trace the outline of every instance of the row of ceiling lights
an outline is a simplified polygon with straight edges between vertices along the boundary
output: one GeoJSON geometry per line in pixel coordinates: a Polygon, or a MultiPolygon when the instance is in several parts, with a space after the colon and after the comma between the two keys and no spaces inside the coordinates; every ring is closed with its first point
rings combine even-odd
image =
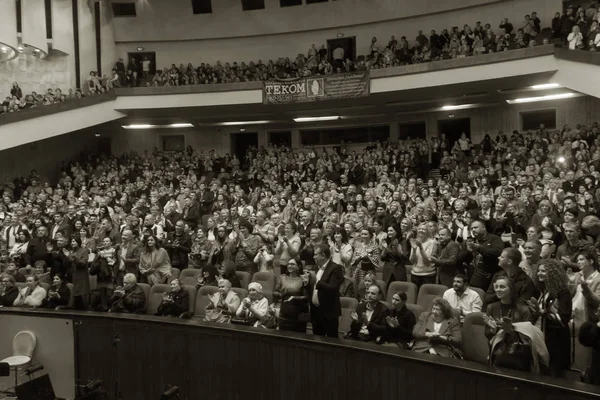
{"type": "MultiPolygon", "coordinates": [[[[509,104],[519,104],[546,101],[570,98],[577,95],[573,92],[562,93],[543,96],[528,97],[505,100],[509,104]]],[[[141,124],[122,125],[126,129],[142,129],[165,128],[184,128],[193,127],[192,123],[176,123],[165,125],[141,124]]],[[[318,117],[301,117],[292,119],[297,123],[308,122],[316,122],[340,120],[345,118],[341,116],[320,116],[318,117]]],[[[264,125],[272,122],[267,120],[257,120],[253,121],[231,121],[218,123],[215,125],[224,126],[264,125]]],[[[446,105],[441,107],[440,111],[449,111],[473,108],[477,104],[461,104],[459,105],[446,105]]],[[[554,83],[545,84],[530,86],[529,89],[534,90],[544,90],[561,88],[560,84],[554,83]]]]}

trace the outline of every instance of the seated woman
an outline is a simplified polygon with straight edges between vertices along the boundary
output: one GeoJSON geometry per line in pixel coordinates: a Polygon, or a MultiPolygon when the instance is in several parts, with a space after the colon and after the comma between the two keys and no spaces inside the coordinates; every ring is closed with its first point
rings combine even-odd
{"type": "Polygon", "coordinates": [[[207,311],[205,320],[211,322],[228,323],[231,319],[231,317],[235,315],[241,303],[239,296],[231,289],[232,285],[230,281],[226,279],[220,279],[218,282],[218,292],[212,295],[208,295],[210,300],[210,304],[206,308],[207,311]]]}
{"type": "Polygon", "coordinates": [[[171,288],[171,291],[163,294],[163,298],[159,306],[155,315],[160,316],[167,316],[178,317],[189,310],[189,293],[182,287],[179,279],[173,279],[170,284],[171,288]]]}
{"type": "Polygon", "coordinates": [[[255,282],[253,282],[248,285],[249,295],[241,303],[236,313],[236,316],[243,319],[245,324],[257,327],[261,325],[261,320],[268,314],[269,308],[268,301],[264,296],[262,292],[262,284],[255,282]]]}
{"type": "Polygon", "coordinates": [[[279,300],[281,301],[279,325],[280,330],[285,330],[306,333],[306,322],[299,321],[300,314],[308,312],[308,288],[301,276],[303,273],[302,268],[295,259],[292,258],[287,261],[287,271],[288,275],[280,275],[277,280],[273,295],[275,301],[279,300]]]}
{"type": "Polygon", "coordinates": [[[412,348],[414,351],[439,355],[448,358],[452,357],[454,349],[451,347],[460,347],[462,342],[462,334],[458,318],[453,317],[452,308],[448,302],[441,298],[434,298],[430,312],[422,313],[412,332],[415,339],[412,348]]]}
{"type": "Polygon", "coordinates": [[[379,341],[381,343],[387,343],[393,346],[397,346],[404,349],[408,349],[409,344],[413,339],[412,333],[417,321],[415,315],[406,306],[407,296],[405,292],[397,292],[393,294],[392,301],[393,308],[386,320],[385,333],[379,341]]]}
{"type": "Polygon", "coordinates": [[[54,309],[60,306],[64,306],[68,305],[71,295],[71,291],[67,285],[67,282],[63,274],[58,274],[54,275],[53,279],[53,283],[50,289],[48,290],[46,298],[43,300],[42,305],[43,308],[49,308],[54,309]]]}
{"type": "Polygon", "coordinates": [[[540,331],[529,323],[531,316],[529,309],[518,301],[514,282],[504,275],[497,275],[492,283],[495,293],[499,300],[488,305],[483,319],[486,324],[484,333],[490,341],[490,364],[495,366],[539,373],[539,362],[548,362],[542,355],[545,345],[540,331]],[[521,344],[526,351],[508,353],[506,349],[513,343],[521,344]],[[532,351],[535,343],[537,351],[532,351]],[[536,343],[532,339],[539,339],[536,343]]]}
{"type": "Polygon", "coordinates": [[[52,284],[51,280],[50,273],[51,272],[47,271],[47,266],[46,261],[42,260],[39,260],[34,263],[34,275],[38,276],[38,281],[40,284],[44,283],[50,285],[52,284]]]}
{"type": "Polygon", "coordinates": [[[37,307],[41,306],[43,301],[46,297],[46,290],[39,285],[39,280],[37,275],[33,275],[26,278],[26,287],[22,288],[19,293],[12,306],[23,307],[37,307]]]}
{"type": "Polygon", "coordinates": [[[196,288],[199,289],[205,286],[218,286],[218,276],[219,276],[217,268],[211,265],[208,265],[202,268],[202,274],[198,276],[198,280],[196,284],[196,288]]]}

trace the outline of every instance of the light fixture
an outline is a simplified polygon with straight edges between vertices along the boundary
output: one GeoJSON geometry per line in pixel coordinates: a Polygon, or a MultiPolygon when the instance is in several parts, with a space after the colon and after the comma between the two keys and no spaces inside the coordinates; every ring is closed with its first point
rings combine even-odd
{"type": "Polygon", "coordinates": [[[558,157],[557,161],[560,163],[564,163],[565,161],[565,157],[561,156],[559,157],[558,157]]]}
{"type": "Polygon", "coordinates": [[[193,127],[194,125],[190,123],[175,123],[167,125],[167,127],[172,128],[182,128],[193,127]]]}
{"type": "Polygon", "coordinates": [[[21,46],[19,46],[18,49],[19,52],[23,52],[23,47],[21,46]]]}
{"type": "Polygon", "coordinates": [[[40,50],[36,48],[35,50],[34,48],[34,52],[40,52],[40,50]]]}
{"type": "Polygon", "coordinates": [[[247,130],[244,128],[240,128],[240,130],[239,128],[240,132],[244,132],[247,130]]]}
{"type": "Polygon", "coordinates": [[[8,48],[7,50],[7,47],[2,47],[1,50],[3,52],[7,52],[8,48]]]}
{"type": "Polygon", "coordinates": [[[147,124],[133,124],[129,125],[123,125],[122,127],[125,129],[150,129],[155,127],[155,125],[147,124]]]}
{"type": "Polygon", "coordinates": [[[95,137],[100,137],[101,135],[101,134],[97,132],[97,133],[94,134],[95,137]]]}
{"type": "Polygon", "coordinates": [[[342,119],[342,117],[338,116],[323,116],[321,117],[306,117],[294,118],[293,120],[296,122],[311,122],[324,121],[328,121],[342,119]]]}
{"type": "Polygon", "coordinates": [[[518,104],[536,102],[564,99],[574,97],[576,93],[570,92],[566,93],[563,93],[551,95],[534,97],[524,98],[519,98],[512,100],[505,100],[509,104],[518,104]]]}
{"type": "Polygon", "coordinates": [[[140,52],[144,50],[144,47],[137,47],[137,51],[141,51],[140,52]]]}
{"type": "Polygon", "coordinates": [[[448,111],[464,109],[474,106],[474,104],[463,104],[461,105],[447,105],[442,107],[443,112],[444,111],[448,111]]]}
{"type": "Polygon", "coordinates": [[[561,86],[560,84],[556,83],[547,83],[545,84],[534,85],[529,88],[536,90],[543,90],[556,88],[560,88],[561,86]]]}
{"type": "Polygon", "coordinates": [[[338,39],[339,38],[344,37],[344,33],[341,33],[341,32],[337,34],[338,39]]]}
{"type": "Polygon", "coordinates": [[[249,125],[255,125],[266,124],[270,122],[266,120],[261,120],[259,121],[235,121],[223,122],[217,125],[226,126],[230,126],[249,125]]]}

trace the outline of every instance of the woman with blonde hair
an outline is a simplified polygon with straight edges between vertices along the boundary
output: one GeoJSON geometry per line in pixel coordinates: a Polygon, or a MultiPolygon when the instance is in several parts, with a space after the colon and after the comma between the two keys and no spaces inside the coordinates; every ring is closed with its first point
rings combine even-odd
{"type": "Polygon", "coordinates": [[[538,210],[533,216],[531,220],[531,225],[538,227],[551,225],[557,225],[558,221],[558,217],[553,209],[552,203],[549,200],[545,199],[538,204],[538,210]]]}
{"type": "Polygon", "coordinates": [[[421,223],[417,228],[417,234],[415,239],[410,239],[411,249],[409,260],[412,264],[411,281],[419,288],[424,284],[435,284],[437,271],[434,265],[431,261],[430,257],[437,254],[437,243],[429,231],[427,223],[421,223]]]}

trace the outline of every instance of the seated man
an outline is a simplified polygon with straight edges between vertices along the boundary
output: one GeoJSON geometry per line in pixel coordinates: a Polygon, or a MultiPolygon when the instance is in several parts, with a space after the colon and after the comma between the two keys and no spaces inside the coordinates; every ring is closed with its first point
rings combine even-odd
{"type": "Polygon", "coordinates": [[[39,285],[39,281],[37,275],[33,275],[26,278],[26,286],[20,290],[18,295],[13,304],[14,306],[27,307],[37,307],[41,306],[43,301],[46,297],[47,293],[45,289],[39,285]]]}
{"type": "Polygon", "coordinates": [[[483,301],[478,293],[468,287],[468,279],[466,275],[462,274],[455,274],[453,281],[453,287],[444,292],[443,299],[447,300],[453,309],[460,311],[460,321],[462,322],[467,314],[475,312],[481,312],[483,304],[483,301]]]}
{"type": "Polygon", "coordinates": [[[137,284],[137,280],[134,274],[128,273],[123,277],[124,286],[123,288],[119,287],[114,291],[113,295],[109,300],[109,312],[140,313],[145,313],[146,296],[142,288],[137,284]]]}
{"type": "Polygon", "coordinates": [[[12,261],[9,261],[5,270],[4,273],[9,275],[13,277],[14,278],[16,282],[22,283],[26,282],[26,277],[18,271],[16,264],[12,261]]]}
{"type": "Polygon", "coordinates": [[[0,277],[0,306],[12,306],[14,302],[19,294],[18,288],[16,286],[15,278],[11,275],[6,274],[2,274],[0,277]]]}
{"type": "Polygon", "coordinates": [[[170,284],[171,288],[171,291],[163,294],[163,299],[158,308],[156,315],[159,316],[169,316],[178,317],[189,310],[189,293],[182,287],[179,279],[173,279],[170,284]]]}
{"type": "Polygon", "coordinates": [[[412,332],[417,321],[413,312],[406,307],[407,296],[405,292],[395,292],[392,298],[392,304],[394,308],[391,310],[390,314],[386,319],[386,325],[384,333],[379,341],[382,344],[387,342],[391,346],[397,346],[404,349],[408,349],[409,344],[413,338],[412,332]]]}
{"type": "Polygon", "coordinates": [[[386,333],[386,319],[389,315],[389,310],[380,300],[381,294],[381,290],[378,286],[373,284],[367,288],[365,296],[365,301],[359,304],[356,311],[352,310],[350,315],[352,319],[351,328],[350,332],[346,336],[346,338],[365,341],[372,341],[386,333]]]}

